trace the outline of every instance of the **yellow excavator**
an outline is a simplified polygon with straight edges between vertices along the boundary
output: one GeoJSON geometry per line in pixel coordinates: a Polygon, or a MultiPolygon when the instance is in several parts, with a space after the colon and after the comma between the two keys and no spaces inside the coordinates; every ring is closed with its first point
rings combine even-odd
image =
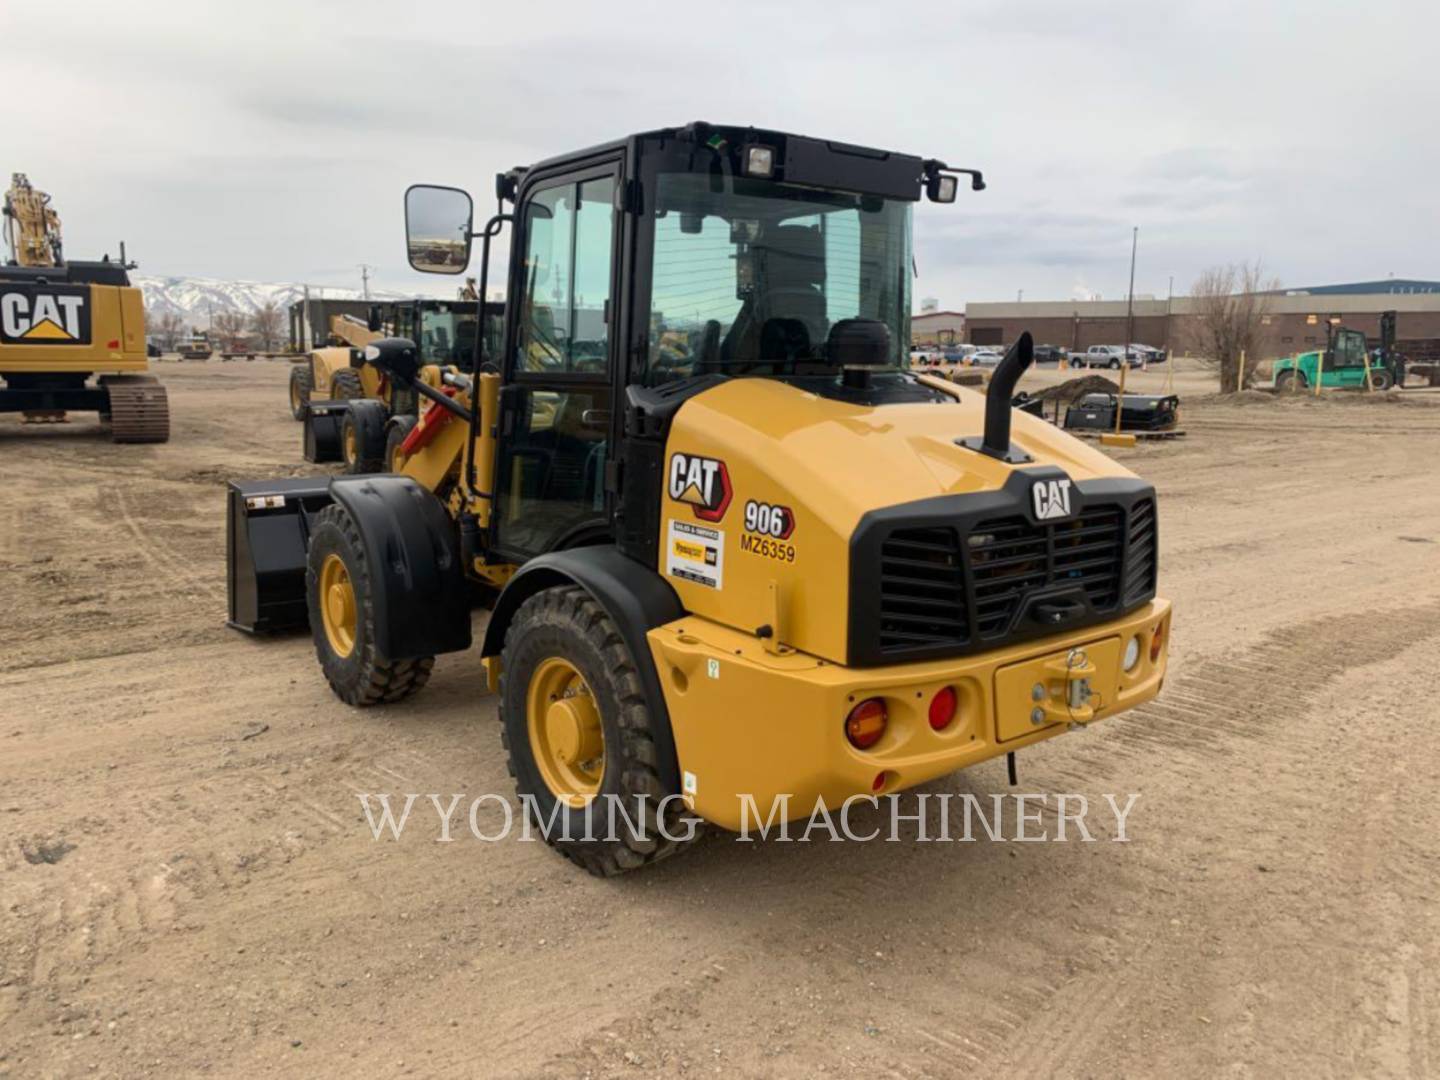
{"type": "Polygon", "coordinates": [[[996,368],[986,394],[909,369],[913,205],[954,202],[961,174],[982,190],[981,175],[932,159],[772,130],[696,123],[631,135],[497,176],[498,212],[477,230],[470,197],[459,189],[415,185],[405,196],[411,266],[425,272],[462,273],[481,238],[481,296],[487,293],[490,240],[508,225],[511,231],[503,347],[478,346],[465,373],[426,364],[414,341],[392,338],[366,344],[362,362],[425,400],[416,429],[384,474],[233,482],[228,505],[230,624],[253,633],[308,625],[323,676],[350,705],[395,707],[429,681],[437,654],[472,649],[472,604],[490,607],[461,695],[498,694],[500,743],[526,815],[558,851],[596,875],[637,869],[679,850],[695,834],[673,816],[692,815],[726,830],[800,817],[903,791],[988,759],[1007,757],[1140,705],[1158,695],[1166,673],[1171,605],[1157,594],[1158,526],[1156,489],[1099,451],[1010,403],[1035,350],[1025,332],[996,368]]]}
{"type": "Polygon", "coordinates": [[[10,255],[0,271],[0,412],[21,412],[26,422],[63,422],[68,412],[95,412],[109,425],[113,441],[125,443],[165,442],[169,436],[168,400],[165,389],[148,371],[142,291],[130,284],[123,244],[119,260],[77,261],[64,258],[60,220],[47,193],[37,190],[23,173],[15,173],[3,202],[4,235],[10,255]]]}

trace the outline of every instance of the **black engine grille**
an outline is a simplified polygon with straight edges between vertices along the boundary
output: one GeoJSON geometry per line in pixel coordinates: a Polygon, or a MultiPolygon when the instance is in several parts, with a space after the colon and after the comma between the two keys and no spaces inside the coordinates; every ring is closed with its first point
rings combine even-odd
{"type": "Polygon", "coordinates": [[[1157,544],[1155,503],[1147,498],[1134,504],[1130,512],[1128,561],[1125,570],[1123,592],[1125,605],[1137,603],[1153,594],[1156,588],[1157,544]]]}
{"type": "Polygon", "coordinates": [[[1026,603],[1039,591],[1067,594],[1066,585],[1082,590],[1093,615],[1108,614],[1148,598],[1154,590],[1156,521],[1154,501],[1146,498],[1129,505],[1097,504],[1086,507],[1075,519],[1063,523],[1035,525],[1019,514],[985,519],[967,529],[940,527],[895,528],[880,546],[879,615],[879,651],[889,656],[991,643],[1010,634],[1026,603]]]}
{"type": "Polygon", "coordinates": [[[901,650],[914,647],[940,646],[963,642],[969,639],[968,613],[957,531],[950,528],[916,528],[894,530],[882,545],[880,583],[880,643],[883,650],[901,650]]]}

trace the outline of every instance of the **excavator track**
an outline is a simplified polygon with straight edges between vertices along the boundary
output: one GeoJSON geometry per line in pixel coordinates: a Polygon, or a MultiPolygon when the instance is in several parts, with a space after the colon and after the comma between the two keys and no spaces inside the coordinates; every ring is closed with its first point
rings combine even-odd
{"type": "Polygon", "coordinates": [[[168,441],[170,429],[167,391],[153,376],[120,375],[104,377],[99,381],[108,393],[112,440],[117,443],[158,443],[168,441]]]}

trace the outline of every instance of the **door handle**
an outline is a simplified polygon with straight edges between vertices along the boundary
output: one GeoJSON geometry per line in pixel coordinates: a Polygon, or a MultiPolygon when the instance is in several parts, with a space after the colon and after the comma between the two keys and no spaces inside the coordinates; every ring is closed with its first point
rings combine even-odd
{"type": "Polygon", "coordinates": [[[581,412],[581,424],[586,427],[595,428],[604,428],[610,423],[612,412],[607,409],[586,409],[581,412]]]}

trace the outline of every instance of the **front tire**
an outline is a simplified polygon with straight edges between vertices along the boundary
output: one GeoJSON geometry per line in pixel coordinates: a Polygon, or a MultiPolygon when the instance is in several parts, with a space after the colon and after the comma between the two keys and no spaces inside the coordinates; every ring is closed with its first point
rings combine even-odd
{"type": "Polygon", "coordinates": [[[298,421],[304,421],[313,388],[313,374],[308,364],[293,364],[289,378],[289,399],[292,418],[298,421]]]}
{"type": "Polygon", "coordinates": [[[331,398],[335,400],[356,400],[364,397],[363,385],[358,372],[347,368],[334,373],[331,379],[331,398]]]}
{"type": "Polygon", "coordinates": [[[387,426],[384,458],[386,471],[392,473],[401,473],[407,456],[401,450],[401,446],[419,421],[416,417],[407,415],[393,417],[387,426]]]}
{"type": "Polygon", "coordinates": [[[349,705],[361,707],[398,701],[420,690],[428,680],[434,663],[434,656],[393,662],[376,652],[374,582],[362,537],[349,513],[339,504],[324,508],[317,517],[307,556],[306,591],[309,621],[319,664],[334,693],[349,705]]]}
{"type": "Polygon", "coordinates": [[[1294,391],[1305,387],[1306,383],[1304,376],[1292,369],[1283,371],[1276,377],[1275,384],[1277,392],[1285,393],[1294,391]]]}
{"type": "Polygon", "coordinates": [[[351,402],[341,422],[342,459],[347,473],[357,475],[382,472],[386,467],[386,409],[382,402],[366,399],[351,402]]]}
{"type": "Polygon", "coordinates": [[[1371,370],[1371,384],[1374,391],[1387,391],[1393,387],[1394,381],[1390,371],[1386,369],[1371,370]]]}
{"type": "Polygon", "coordinates": [[[581,587],[560,585],[534,594],[521,605],[507,631],[502,655],[499,711],[508,765],[527,812],[548,843],[568,859],[596,876],[612,876],[651,864],[691,844],[697,832],[695,820],[681,821],[682,812],[674,798],[661,805],[668,794],[659,778],[651,712],[635,661],[610,615],[581,587]],[[621,807],[640,827],[633,833],[619,812],[621,807]]]}

